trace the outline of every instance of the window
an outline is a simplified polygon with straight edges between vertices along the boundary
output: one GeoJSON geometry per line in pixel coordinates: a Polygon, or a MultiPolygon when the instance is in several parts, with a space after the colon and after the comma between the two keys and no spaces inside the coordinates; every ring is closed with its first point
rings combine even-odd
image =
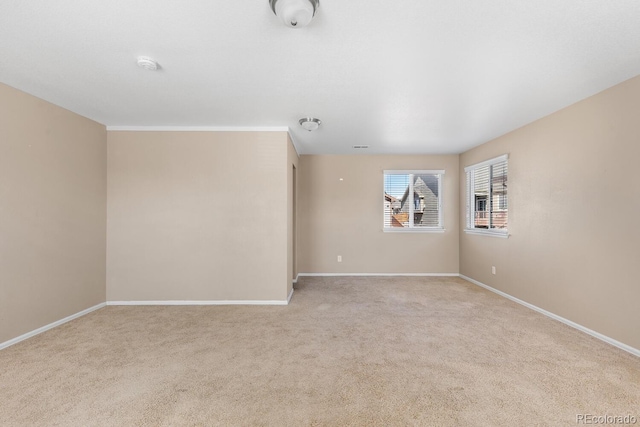
{"type": "Polygon", "coordinates": [[[465,231],[483,234],[490,234],[507,237],[508,213],[508,200],[507,196],[508,176],[508,156],[505,155],[474,165],[465,168],[467,186],[467,204],[466,227],[465,231]]]}
{"type": "Polygon", "coordinates": [[[433,171],[429,170],[417,171],[388,171],[384,172],[384,222],[383,227],[384,231],[444,231],[443,226],[441,197],[442,191],[442,177],[445,172],[441,170],[433,171]]]}

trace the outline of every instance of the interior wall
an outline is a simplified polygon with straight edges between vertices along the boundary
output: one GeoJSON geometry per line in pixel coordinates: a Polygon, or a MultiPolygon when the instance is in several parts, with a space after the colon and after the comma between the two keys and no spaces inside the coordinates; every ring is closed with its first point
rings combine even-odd
{"type": "Polygon", "coordinates": [[[300,160],[299,187],[299,269],[301,273],[393,273],[458,274],[459,216],[459,155],[301,155],[300,160]],[[383,232],[383,170],[399,170],[403,169],[445,170],[443,185],[444,233],[413,233],[383,232]],[[342,262],[337,262],[337,255],[342,255],[342,262]]]}
{"type": "Polygon", "coordinates": [[[226,300],[287,300],[287,246],[287,179],[287,132],[157,132],[109,131],[108,136],[108,211],[107,252],[107,301],[226,300]]]}
{"type": "Polygon", "coordinates": [[[293,281],[297,276],[297,226],[297,177],[299,165],[299,157],[289,135],[287,133],[287,227],[287,294],[288,296],[293,288],[293,281]]]}
{"type": "MultiPolygon", "coordinates": [[[[640,186],[637,177],[637,163],[640,158],[640,119],[640,77],[636,77],[495,140],[464,153],[460,156],[461,202],[464,207],[464,167],[509,152],[509,239],[461,233],[460,242],[460,271],[465,275],[640,350],[640,311],[637,306],[640,299],[640,289],[638,285],[640,250],[640,186]],[[496,275],[491,275],[491,266],[496,266],[496,275]]],[[[463,225],[465,212],[462,208],[460,218],[463,225]]]]}
{"type": "Polygon", "coordinates": [[[34,330],[101,303],[105,301],[106,160],[106,130],[104,126],[59,107],[0,83],[0,343],[34,330]]]}

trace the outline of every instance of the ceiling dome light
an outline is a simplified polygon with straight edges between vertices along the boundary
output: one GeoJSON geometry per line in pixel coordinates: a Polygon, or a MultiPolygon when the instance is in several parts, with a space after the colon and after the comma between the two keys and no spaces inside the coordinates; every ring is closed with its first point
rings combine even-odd
{"type": "Polygon", "coordinates": [[[307,117],[308,118],[303,118],[299,120],[299,124],[306,130],[310,132],[316,130],[322,122],[319,120],[320,119],[307,117]]]}
{"type": "Polygon", "coordinates": [[[298,28],[308,25],[319,8],[319,0],[269,0],[271,8],[276,15],[282,20],[284,24],[292,28],[298,28]]]}
{"type": "Polygon", "coordinates": [[[142,68],[147,70],[154,71],[158,70],[159,66],[157,62],[154,60],[148,57],[144,56],[141,56],[137,58],[137,65],[142,68]]]}

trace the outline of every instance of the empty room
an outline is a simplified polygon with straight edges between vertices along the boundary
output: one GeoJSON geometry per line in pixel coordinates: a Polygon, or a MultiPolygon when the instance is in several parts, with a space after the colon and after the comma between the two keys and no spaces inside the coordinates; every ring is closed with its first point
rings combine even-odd
{"type": "Polygon", "coordinates": [[[563,2],[298,0],[160,1],[0,0],[0,426],[510,426],[631,425],[640,423],[640,180],[635,176],[640,155],[640,4],[636,1],[569,0],[563,2]]]}

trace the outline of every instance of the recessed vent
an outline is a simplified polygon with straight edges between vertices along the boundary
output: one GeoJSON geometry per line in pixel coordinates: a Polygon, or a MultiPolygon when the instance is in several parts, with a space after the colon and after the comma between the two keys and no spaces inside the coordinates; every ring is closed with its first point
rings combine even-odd
{"type": "Polygon", "coordinates": [[[137,65],[142,68],[146,70],[152,71],[156,71],[160,68],[158,63],[154,60],[151,58],[145,56],[141,56],[137,58],[137,65]]]}
{"type": "Polygon", "coordinates": [[[353,148],[356,149],[367,149],[370,147],[367,145],[354,145],[353,148]]]}

